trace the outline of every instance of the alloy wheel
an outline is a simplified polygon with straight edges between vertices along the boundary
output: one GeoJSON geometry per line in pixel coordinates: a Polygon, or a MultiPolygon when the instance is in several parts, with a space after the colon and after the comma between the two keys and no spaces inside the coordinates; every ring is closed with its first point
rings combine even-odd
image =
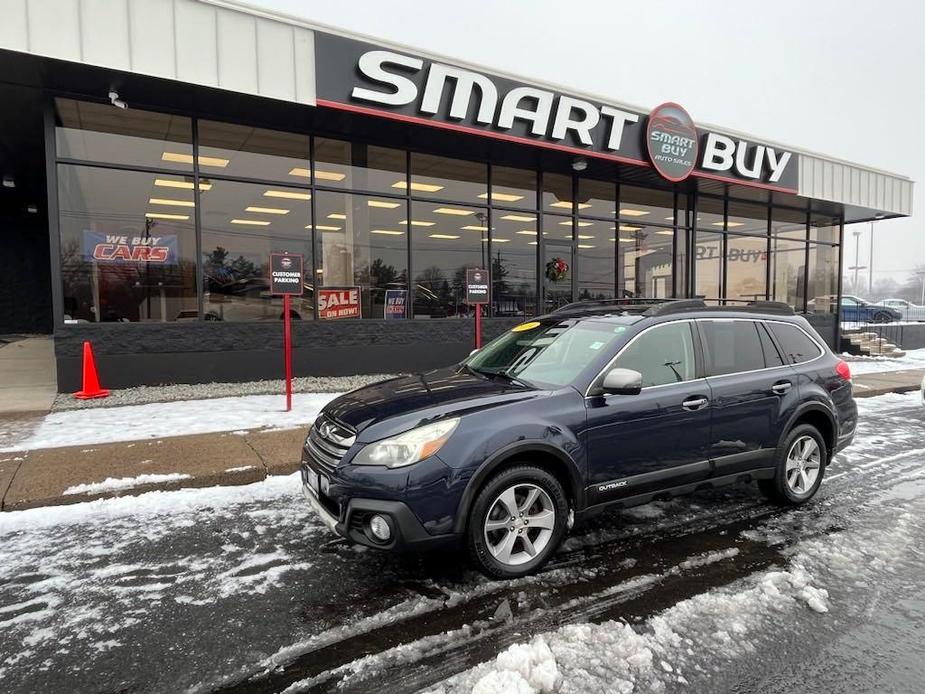
{"type": "Polygon", "coordinates": [[[490,554],[499,563],[509,566],[521,565],[530,561],[544,550],[551,541],[556,521],[556,514],[552,499],[545,490],[533,483],[519,483],[507,488],[497,496],[490,506],[484,522],[484,538],[490,554]]]}
{"type": "Polygon", "coordinates": [[[788,453],[785,472],[786,482],[791,492],[799,497],[808,493],[816,483],[821,467],[821,452],[818,444],[812,436],[804,435],[794,441],[788,453]]]}

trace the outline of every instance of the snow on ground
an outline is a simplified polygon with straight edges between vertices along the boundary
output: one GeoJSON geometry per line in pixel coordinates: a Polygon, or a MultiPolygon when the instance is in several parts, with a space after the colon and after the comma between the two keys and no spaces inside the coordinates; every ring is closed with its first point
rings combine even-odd
{"type": "Polygon", "coordinates": [[[191,479],[191,475],[180,473],[171,473],[169,474],[143,474],[135,477],[115,478],[108,478],[101,482],[77,485],[69,487],[64,491],[62,495],[91,494],[96,494],[108,491],[128,489],[148,484],[161,483],[191,479]]]}
{"type": "Polygon", "coordinates": [[[322,407],[339,394],[306,393],[293,395],[293,410],[285,413],[285,397],[280,395],[262,395],[209,399],[57,412],[46,415],[39,426],[28,438],[0,451],[15,451],[166,437],[193,434],[269,427],[281,429],[299,427],[313,422],[322,407]]]}
{"type": "Polygon", "coordinates": [[[844,354],[840,355],[848,362],[853,376],[865,374],[902,370],[925,369],[925,348],[908,351],[904,357],[898,358],[876,357],[866,357],[844,354]]]}
{"type": "MultiPolygon", "coordinates": [[[[796,621],[799,609],[825,615],[832,607],[831,596],[819,578],[834,586],[864,586],[899,570],[900,563],[918,560],[918,552],[911,551],[921,539],[925,524],[920,510],[900,512],[889,530],[863,528],[801,541],[788,550],[789,565],[760,573],[682,601],[639,625],[620,621],[569,625],[511,646],[489,661],[450,678],[431,690],[432,694],[516,694],[607,692],[658,692],[685,689],[691,680],[711,677],[704,665],[708,663],[716,670],[738,657],[749,656],[759,651],[759,640],[796,621]]],[[[763,531],[749,533],[775,543],[785,522],[770,521],[763,531]]],[[[849,603],[841,608],[859,608],[849,603]]]]}

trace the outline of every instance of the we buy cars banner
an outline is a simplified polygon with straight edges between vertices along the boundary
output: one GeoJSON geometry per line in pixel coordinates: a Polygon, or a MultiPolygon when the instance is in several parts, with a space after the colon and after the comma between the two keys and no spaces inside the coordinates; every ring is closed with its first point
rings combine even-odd
{"type": "Polygon", "coordinates": [[[83,244],[82,253],[84,260],[118,264],[151,263],[163,265],[176,265],[178,244],[177,235],[155,235],[141,236],[110,234],[85,230],[83,234],[83,244]]]}
{"type": "Polygon", "coordinates": [[[360,287],[347,287],[349,288],[323,289],[318,290],[318,309],[320,318],[326,320],[361,317],[360,292],[360,287]]]}

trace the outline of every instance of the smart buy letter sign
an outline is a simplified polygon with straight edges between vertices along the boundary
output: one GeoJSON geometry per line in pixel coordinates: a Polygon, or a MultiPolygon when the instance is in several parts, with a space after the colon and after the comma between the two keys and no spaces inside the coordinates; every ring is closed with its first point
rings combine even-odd
{"type": "Polygon", "coordinates": [[[303,295],[303,256],[299,254],[270,253],[270,294],[275,295],[303,295]]]}
{"type": "Polygon", "coordinates": [[[638,166],[652,166],[669,181],[681,181],[689,175],[796,193],[798,185],[798,163],[796,154],[743,138],[696,128],[690,117],[677,104],[665,104],[650,114],[579,97],[472,68],[456,66],[346,38],[317,32],[315,36],[317,105],[546,148],[638,166]]]}

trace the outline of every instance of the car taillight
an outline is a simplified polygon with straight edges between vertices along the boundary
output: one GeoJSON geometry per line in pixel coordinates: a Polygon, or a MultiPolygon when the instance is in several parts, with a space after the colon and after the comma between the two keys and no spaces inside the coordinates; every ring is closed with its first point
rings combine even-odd
{"type": "Polygon", "coordinates": [[[851,381],[851,372],[848,363],[843,360],[839,360],[836,366],[836,372],[843,380],[847,381],[851,381]]]}

